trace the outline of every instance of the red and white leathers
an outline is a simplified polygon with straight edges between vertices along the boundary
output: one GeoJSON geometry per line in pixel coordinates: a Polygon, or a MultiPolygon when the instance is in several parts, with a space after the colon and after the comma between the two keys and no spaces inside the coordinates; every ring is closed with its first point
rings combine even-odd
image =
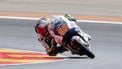
{"type": "Polygon", "coordinates": [[[56,43],[60,44],[61,45],[62,45],[62,41],[63,37],[68,30],[74,28],[79,28],[74,21],[70,21],[66,18],[63,16],[58,16],[54,17],[51,21],[51,22],[48,26],[48,30],[52,37],[55,39],[56,43]]]}

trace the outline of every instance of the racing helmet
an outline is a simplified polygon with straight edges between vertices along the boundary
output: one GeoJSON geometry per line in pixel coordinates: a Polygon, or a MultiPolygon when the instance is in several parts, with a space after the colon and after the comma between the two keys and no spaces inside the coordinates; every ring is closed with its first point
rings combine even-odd
{"type": "Polygon", "coordinates": [[[39,33],[41,35],[45,35],[46,31],[46,28],[48,24],[46,18],[44,18],[44,17],[40,19],[37,25],[36,29],[37,33],[39,33]]]}

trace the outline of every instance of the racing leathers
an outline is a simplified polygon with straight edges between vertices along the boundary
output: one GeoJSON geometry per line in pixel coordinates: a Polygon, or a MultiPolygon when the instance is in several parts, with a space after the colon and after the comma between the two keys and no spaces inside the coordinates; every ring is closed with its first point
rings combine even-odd
{"type": "MultiPolygon", "coordinates": [[[[55,17],[49,21],[47,25],[45,26],[45,30],[44,34],[40,34],[39,31],[43,32],[41,30],[41,24],[39,21],[38,23],[35,28],[35,29],[37,33],[38,39],[42,45],[42,47],[43,45],[45,49],[46,47],[47,54],[51,56],[55,56],[59,53],[63,53],[65,51],[69,51],[65,48],[64,44],[65,46],[64,42],[67,43],[68,39],[67,38],[67,33],[69,30],[76,29],[83,32],[84,33],[79,27],[80,26],[76,25],[75,21],[71,21],[66,18],[67,17],[61,16],[57,16],[55,17]]],[[[72,35],[73,34],[68,34],[68,35],[72,35]]]]}

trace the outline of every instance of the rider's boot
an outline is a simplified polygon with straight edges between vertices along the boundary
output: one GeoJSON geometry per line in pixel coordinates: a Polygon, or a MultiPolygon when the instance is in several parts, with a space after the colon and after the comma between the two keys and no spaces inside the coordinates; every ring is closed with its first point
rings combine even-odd
{"type": "Polygon", "coordinates": [[[58,52],[56,49],[57,49],[56,45],[58,44],[54,43],[53,39],[50,40],[45,40],[45,41],[48,45],[49,46],[47,50],[46,50],[48,55],[51,56],[55,56],[59,53],[58,52]]]}

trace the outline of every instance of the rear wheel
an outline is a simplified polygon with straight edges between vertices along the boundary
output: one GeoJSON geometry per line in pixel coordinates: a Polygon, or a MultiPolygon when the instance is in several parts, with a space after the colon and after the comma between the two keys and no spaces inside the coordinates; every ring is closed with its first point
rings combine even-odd
{"type": "Polygon", "coordinates": [[[93,52],[89,51],[91,52],[88,52],[86,53],[88,57],[92,58],[91,59],[95,58],[95,54],[94,56],[93,52]]]}
{"type": "Polygon", "coordinates": [[[79,55],[84,55],[85,54],[90,58],[92,59],[96,57],[95,56],[93,52],[91,51],[90,50],[87,46],[83,45],[82,44],[79,39],[82,39],[78,36],[80,38],[78,39],[74,39],[74,44],[79,47],[80,50],[78,52],[79,55]]]}

